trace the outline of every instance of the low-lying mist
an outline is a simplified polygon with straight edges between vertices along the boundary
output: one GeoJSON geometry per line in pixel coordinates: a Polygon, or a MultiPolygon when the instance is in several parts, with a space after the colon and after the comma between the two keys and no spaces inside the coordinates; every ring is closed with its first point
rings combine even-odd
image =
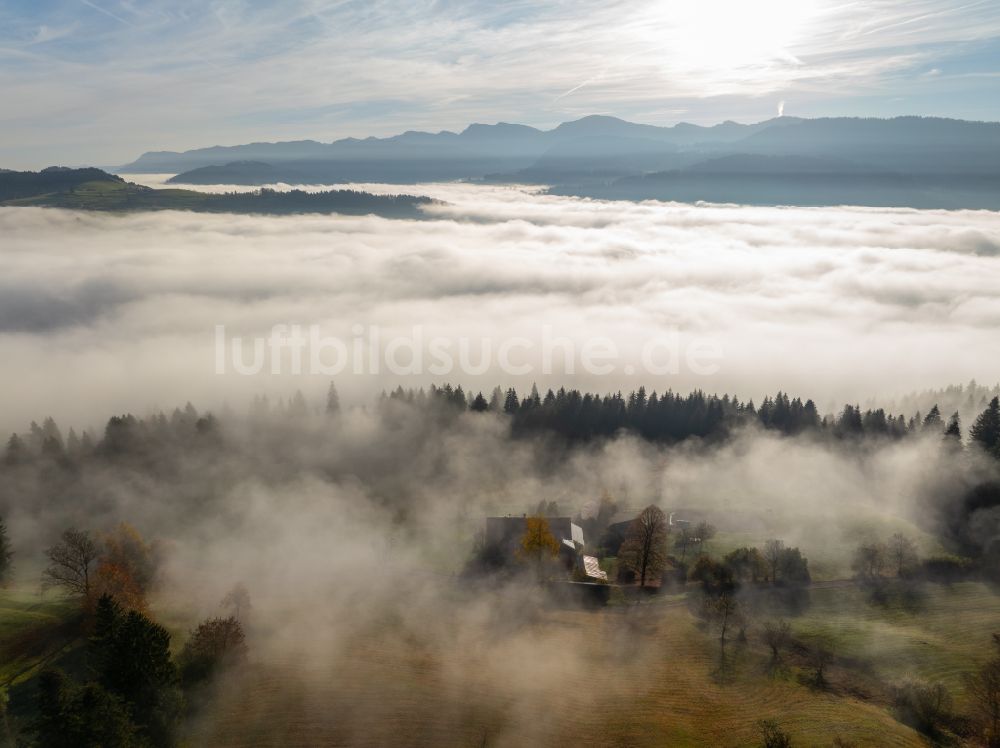
{"type": "MultiPolygon", "coordinates": [[[[145,412],[190,399],[217,408],[225,401],[240,409],[256,393],[286,394],[296,388],[320,397],[327,379],[266,368],[258,375],[216,374],[216,325],[245,340],[268,335],[274,325],[313,325],[351,344],[359,330],[379,329],[381,344],[419,328],[425,348],[433,338],[469,339],[475,372],[449,371],[394,374],[386,367],[356,375],[351,365],[337,378],[347,399],[365,400],[383,387],[426,385],[444,378],[481,390],[482,382],[607,390],[635,388],[728,391],[748,397],[783,389],[810,393],[824,413],[847,401],[863,401],[990,375],[1000,357],[995,331],[1000,318],[1000,292],[994,281],[1000,248],[1000,221],[995,213],[834,208],[806,209],[607,202],[539,195],[522,188],[428,184],[413,190],[445,200],[426,222],[331,216],[266,217],[165,212],[124,215],[13,208],[0,210],[6,272],[0,282],[0,343],[4,352],[0,425],[9,431],[42,413],[81,427],[99,422],[111,411],[145,412]],[[578,360],[570,373],[560,346],[546,370],[540,341],[545,334],[580,348],[599,337],[611,340],[620,351],[608,374],[587,373],[578,360]],[[713,352],[710,369],[695,369],[682,360],[665,374],[650,374],[641,357],[648,341],[675,341],[680,351],[703,345],[713,352]],[[530,342],[509,355],[520,368],[505,371],[498,363],[498,345],[520,337],[530,342]],[[481,358],[482,341],[493,343],[491,360],[481,358]]],[[[660,350],[657,364],[673,356],[660,350]]],[[[397,360],[412,361],[405,348],[397,360]]]]}

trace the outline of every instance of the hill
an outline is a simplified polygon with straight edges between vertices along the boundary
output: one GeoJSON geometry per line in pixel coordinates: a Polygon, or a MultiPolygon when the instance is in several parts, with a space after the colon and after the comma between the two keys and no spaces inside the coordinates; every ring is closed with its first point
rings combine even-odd
{"type": "Polygon", "coordinates": [[[353,190],[338,190],[308,193],[300,190],[281,192],[270,190],[216,194],[180,189],[154,189],[132,183],[97,169],[70,169],[56,168],[35,172],[0,171],[0,206],[22,207],[29,206],[52,207],[82,210],[121,211],[174,210],[266,214],[329,213],[355,215],[372,214],[396,218],[419,218],[423,216],[421,208],[433,202],[430,198],[406,195],[379,195],[353,190]]]}
{"type": "Polygon", "coordinates": [[[287,172],[283,175],[272,165],[258,161],[239,161],[217,166],[207,166],[197,168],[167,180],[168,183],[198,184],[229,184],[252,185],[271,184],[280,181],[279,176],[288,176],[287,172]]]}
{"type": "Polygon", "coordinates": [[[37,172],[21,172],[4,169],[0,171],[0,202],[30,198],[48,194],[68,192],[88,182],[106,182],[116,184],[124,184],[124,179],[95,168],[70,169],[66,167],[52,166],[37,172]]]}
{"type": "Polygon", "coordinates": [[[514,745],[745,746],[758,744],[756,721],[775,718],[799,746],[831,746],[835,737],[855,746],[924,746],[926,739],[894,718],[889,695],[891,685],[916,676],[939,678],[960,703],[963,697],[963,674],[977,668],[1000,611],[1000,598],[975,583],[930,589],[921,611],[907,613],[870,606],[852,584],[813,591],[813,608],[791,623],[797,642],[821,635],[832,640],[837,652],[825,689],[808,684],[808,663],[792,654],[781,672],[768,672],[766,649],[758,642],[733,647],[725,675],[719,669],[719,644],[678,597],[590,612],[549,610],[540,613],[527,630],[498,630],[488,647],[450,647],[428,635],[402,646],[389,621],[343,645],[334,662],[263,661],[219,695],[209,718],[198,726],[197,743],[227,746],[271,745],[283,741],[305,746],[356,743],[360,735],[373,744],[398,744],[403,734],[407,745],[514,745]],[[532,678],[532,667],[514,645],[526,637],[564,654],[563,669],[553,659],[544,677],[532,678]],[[504,659],[510,682],[489,678],[504,659]]]}

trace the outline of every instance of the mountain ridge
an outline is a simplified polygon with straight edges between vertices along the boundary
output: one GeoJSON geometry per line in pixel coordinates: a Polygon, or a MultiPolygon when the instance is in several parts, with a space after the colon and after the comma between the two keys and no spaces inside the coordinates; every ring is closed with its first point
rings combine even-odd
{"type": "Polygon", "coordinates": [[[328,143],[305,141],[218,146],[179,153],[150,152],[127,168],[172,173],[172,184],[333,184],[379,182],[399,184],[444,181],[539,184],[559,194],[634,200],[648,199],[775,204],[851,204],[884,206],[1000,209],[1000,123],[913,116],[887,118],[831,117],[811,119],[780,117],[749,124],[726,121],[710,126],[681,123],[667,127],[630,122],[606,115],[590,115],[545,130],[509,123],[472,123],[460,132],[444,130],[434,133],[411,130],[385,138],[343,139],[328,143]]]}
{"type": "Polygon", "coordinates": [[[309,139],[289,141],[256,141],[244,144],[210,146],[182,151],[159,150],[145,152],[135,160],[120,167],[119,172],[146,173],[159,170],[161,159],[166,158],[187,164],[208,159],[203,165],[222,165],[212,160],[225,153],[230,161],[267,159],[262,151],[279,149],[282,160],[291,160],[289,156],[319,158],[341,155],[343,150],[378,144],[383,147],[417,140],[427,143],[440,144],[453,142],[474,144],[478,141],[496,141],[498,134],[517,134],[519,140],[529,140],[538,148],[568,137],[578,137],[585,132],[592,135],[621,135],[624,131],[635,137],[654,140],[674,140],[688,142],[697,134],[729,140],[739,134],[747,134],[782,120],[794,122],[797,118],[774,118],[757,123],[744,124],[727,121],[710,126],[705,126],[682,122],[671,126],[662,126],[637,123],[605,115],[590,115],[562,123],[548,130],[515,123],[499,122],[494,124],[472,123],[458,133],[448,130],[433,132],[410,130],[387,137],[347,137],[328,142],[309,139]]]}

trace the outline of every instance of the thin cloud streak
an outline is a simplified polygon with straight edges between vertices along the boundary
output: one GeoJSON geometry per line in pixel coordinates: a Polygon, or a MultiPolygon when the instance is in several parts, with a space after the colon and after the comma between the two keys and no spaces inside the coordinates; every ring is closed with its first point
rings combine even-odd
{"type": "Polygon", "coordinates": [[[761,96],[824,104],[828,113],[836,113],[835,98],[924,92],[922,72],[1000,35],[1000,7],[934,0],[903,3],[882,0],[856,7],[817,2],[792,5],[778,0],[732,14],[719,2],[710,6],[681,5],[668,14],[660,3],[550,3],[513,9],[475,3],[457,10],[430,3],[369,6],[296,2],[278,7],[181,4],[159,12],[128,15],[88,1],[87,6],[110,13],[122,23],[109,25],[71,3],[44,14],[5,14],[0,46],[26,51],[41,25],[55,28],[79,23],[78,34],[44,44],[45,55],[0,61],[0,80],[11,103],[6,113],[7,141],[19,145],[0,152],[0,161],[22,158],[23,147],[66,142],[65,153],[104,163],[125,162],[148,148],[183,148],[251,140],[383,135],[410,129],[456,129],[474,121],[517,121],[546,127],[581,114],[608,111],[642,120],[646,113],[688,108],[694,121],[764,118],[770,109],[761,96]],[[729,114],[717,118],[712,100],[727,98],[729,114]]]}

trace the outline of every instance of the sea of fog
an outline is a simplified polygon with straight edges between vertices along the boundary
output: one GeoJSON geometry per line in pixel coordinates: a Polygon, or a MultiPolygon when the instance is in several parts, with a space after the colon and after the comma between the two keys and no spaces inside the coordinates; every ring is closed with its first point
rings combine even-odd
{"type": "MultiPolygon", "coordinates": [[[[0,279],[0,386],[5,394],[0,426],[10,431],[51,414],[64,426],[97,426],[114,411],[142,413],[191,401],[201,408],[243,407],[255,393],[286,398],[298,388],[317,406],[332,377],[346,399],[368,398],[381,389],[449,381],[477,391],[500,386],[576,386],[593,390],[695,388],[756,398],[779,389],[816,400],[823,413],[846,401],[862,401],[970,380],[994,382],[1000,359],[1000,213],[848,208],[783,208],[614,202],[551,196],[534,187],[432,184],[426,185],[349,185],[368,191],[428,195],[439,200],[421,221],[327,215],[275,217],[164,212],[118,215],[29,208],[0,208],[4,271],[0,279]],[[255,345],[264,353],[256,370],[255,345]]],[[[123,175],[130,180],[162,187],[164,175],[123,175]]]]}

